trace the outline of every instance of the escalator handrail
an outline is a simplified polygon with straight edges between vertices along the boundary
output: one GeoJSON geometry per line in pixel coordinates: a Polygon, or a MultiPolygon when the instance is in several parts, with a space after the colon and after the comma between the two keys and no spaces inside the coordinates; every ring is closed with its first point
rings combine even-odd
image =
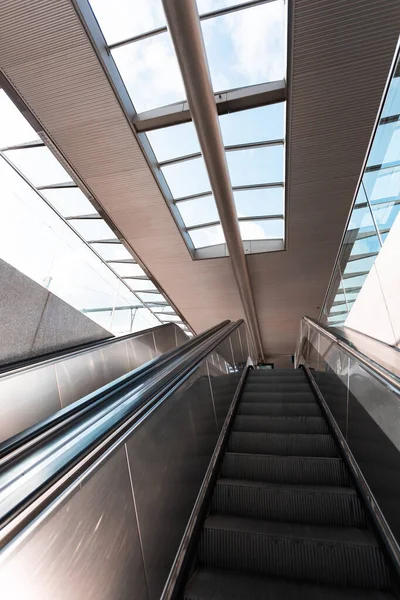
{"type": "Polygon", "coordinates": [[[207,357],[242,324],[242,320],[229,324],[196,346],[188,349],[185,357],[175,357],[156,375],[149,377],[147,382],[126,390],[119,394],[114,392],[115,403],[109,410],[96,419],[92,414],[87,424],[81,425],[78,431],[72,426],[47,440],[45,446],[36,449],[36,456],[30,452],[14,461],[2,471],[3,485],[0,495],[0,542],[7,543],[76,479],[77,475],[87,471],[99,458],[104,458],[107,454],[134,426],[145,418],[157,407],[168,399],[196,370],[203,361],[207,357]]]}
{"type": "Polygon", "coordinates": [[[68,406],[54,413],[45,419],[0,443],[0,464],[28,445],[32,446],[38,438],[42,442],[44,436],[54,434],[55,429],[68,422],[80,420],[88,411],[98,408],[107,398],[113,392],[120,389],[122,385],[132,385],[151,372],[155,374],[164,364],[178,356],[183,356],[190,348],[194,347],[228,325],[230,321],[226,320],[209,329],[179,346],[132,370],[80,399],[68,406]]]}
{"type": "Polygon", "coordinates": [[[27,358],[0,365],[0,377],[14,374],[33,368],[50,364],[71,358],[87,352],[93,351],[121,341],[132,339],[164,329],[166,326],[175,325],[175,323],[165,323],[165,324],[117,337],[112,335],[103,339],[90,342],[86,342],[69,347],[27,358]]]}
{"type": "MultiPolygon", "coordinates": [[[[386,387],[397,394],[400,394],[400,378],[395,374],[391,372],[354,347],[351,342],[341,337],[330,328],[318,321],[308,316],[303,316],[302,319],[305,323],[309,324],[312,328],[331,341],[350,357],[356,359],[368,371],[377,379],[383,383],[386,387]]],[[[392,351],[398,351],[394,347],[392,351]]]]}

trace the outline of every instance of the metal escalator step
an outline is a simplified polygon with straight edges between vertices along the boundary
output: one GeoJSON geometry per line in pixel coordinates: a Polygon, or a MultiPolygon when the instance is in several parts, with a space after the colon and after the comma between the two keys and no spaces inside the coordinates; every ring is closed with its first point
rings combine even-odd
{"type": "Polygon", "coordinates": [[[284,417],[237,415],[232,426],[234,431],[262,432],[279,433],[306,433],[313,434],[330,433],[325,419],[321,417],[284,417]]]}
{"type": "Polygon", "coordinates": [[[289,484],[276,484],[252,481],[227,479],[221,479],[217,482],[212,498],[211,511],[219,514],[234,515],[249,518],[344,527],[365,527],[365,515],[358,497],[354,489],[347,487],[309,486],[289,484]]]}
{"type": "Polygon", "coordinates": [[[228,444],[228,451],[240,453],[272,454],[279,455],[319,457],[338,457],[338,451],[331,435],[327,434],[299,434],[295,433],[291,434],[255,432],[247,432],[233,431],[230,436],[228,444]]]}
{"type": "Polygon", "coordinates": [[[226,452],[221,467],[221,478],[240,479],[278,483],[288,483],[310,485],[349,486],[350,482],[348,473],[341,458],[325,458],[290,456],[283,456],[263,455],[226,452]]]}
{"type": "Polygon", "coordinates": [[[265,390],[259,391],[247,391],[245,387],[242,397],[242,401],[248,401],[254,403],[270,403],[284,402],[309,403],[316,402],[315,396],[310,391],[306,392],[265,392],[265,390]]]}
{"type": "Polygon", "coordinates": [[[306,375],[304,370],[300,369],[277,369],[269,370],[253,369],[248,373],[248,378],[258,378],[256,377],[267,378],[281,377],[288,378],[302,378],[306,379],[306,375]]]}
{"type": "Polygon", "coordinates": [[[347,589],[298,581],[292,581],[264,576],[206,567],[202,567],[197,570],[187,585],[183,596],[184,600],[328,600],[391,600],[395,598],[391,594],[374,590],[368,590],[357,588],[347,589]]]}
{"type": "Polygon", "coordinates": [[[266,403],[243,401],[239,404],[237,414],[244,415],[284,416],[320,416],[322,415],[320,407],[316,402],[308,403],[285,402],[277,403],[270,402],[266,403]]]}
{"type": "Polygon", "coordinates": [[[387,590],[390,586],[390,576],[382,553],[374,537],[365,529],[349,528],[336,528],[251,519],[220,515],[213,515],[206,520],[198,548],[199,564],[224,569],[244,571],[339,586],[351,586],[387,590]]]}
{"type": "Polygon", "coordinates": [[[302,392],[311,392],[310,386],[308,382],[298,381],[279,381],[269,381],[271,382],[264,381],[256,382],[252,381],[250,382],[246,382],[245,391],[263,392],[267,393],[278,392],[295,392],[293,393],[302,392]]]}

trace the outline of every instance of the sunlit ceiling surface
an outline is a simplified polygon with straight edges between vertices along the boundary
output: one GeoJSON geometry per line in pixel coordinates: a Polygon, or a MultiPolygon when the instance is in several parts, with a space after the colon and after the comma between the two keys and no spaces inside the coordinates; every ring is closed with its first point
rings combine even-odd
{"type": "Polygon", "coordinates": [[[189,333],[187,327],[136,260],[134,256],[122,243],[96,209],[87,194],[83,192],[4,92],[0,88],[0,183],[1,189],[0,254],[3,259],[113,333],[123,334],[174,321],[189,333]]]}
{"type": "Polygon", "coordinates": [[[344,240],[323,311],[323,316],[331,326],[341,326],[345,324],[361,290],[369,275],[391,229],[399,214],[400,206],[400,70],[398,62],[389,86],[357,195],[344,240]]]}
{"type": "MultiPolygon", "coordinates": [[[[284,249],[285,214],[284,185],[285,102],[278,103],[221,115],[219,119],[244,248],[247,253],[284,249]]],[[[214,93],[286,79],[286,8],[283,0],[240,2],[232,0],[197,0],[208,64],[214,93]]],[[[107,0],[90,0],[90,3],[135,109],[138,114],[186,100],[182,78],[160,0],[133,1],[121,0],[111,3],[107,0]]],[[[189,235],[184,237],[194,258],[226,255],[225,239],[194,125],[192,121],[141,133],[147,136],[148,160],[169,191],[166,197],[179,228],[189,235]]]]}

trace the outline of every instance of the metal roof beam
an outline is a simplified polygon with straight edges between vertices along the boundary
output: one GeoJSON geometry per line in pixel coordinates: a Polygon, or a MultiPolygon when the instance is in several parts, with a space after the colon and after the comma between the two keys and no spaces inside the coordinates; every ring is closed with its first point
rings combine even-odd
{"type": "Polygon", "coordinates": [[[193,122],[195,126],[218,211],[230,257],[233,270],[246,319],[258,358],[263,360],[264,356],[257,316],[235,205],[214,95],[212,88],[198,12],[195,0],[178,3],[174,0],[163,0],[165,14],[181,71],[193,122]]]}
{"type": "MultiPolygon", "coordinates": [[[[214,98],[218,115],[223,115],[229,113],[257,107],[284,101],[286,100],[286,82],[282,80],[266,83],[215,93],[214,98]]],[[[140,113],[136,114],[133,120],[133,124],[138,132],[142,132],[180,124],[191,121],[191,116],[188,101],[183,101],[140,113]]]]}

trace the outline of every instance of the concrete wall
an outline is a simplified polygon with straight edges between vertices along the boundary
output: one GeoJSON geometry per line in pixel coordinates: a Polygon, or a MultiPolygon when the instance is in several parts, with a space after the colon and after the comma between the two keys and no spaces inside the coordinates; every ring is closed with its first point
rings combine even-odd
{"type": "Polygon", "coordinates": [[[100,340],[111,336],[111,334],[84,315],[4,261],[0,259],[0,365],[57,350],[92,341],[100,340]]]}

